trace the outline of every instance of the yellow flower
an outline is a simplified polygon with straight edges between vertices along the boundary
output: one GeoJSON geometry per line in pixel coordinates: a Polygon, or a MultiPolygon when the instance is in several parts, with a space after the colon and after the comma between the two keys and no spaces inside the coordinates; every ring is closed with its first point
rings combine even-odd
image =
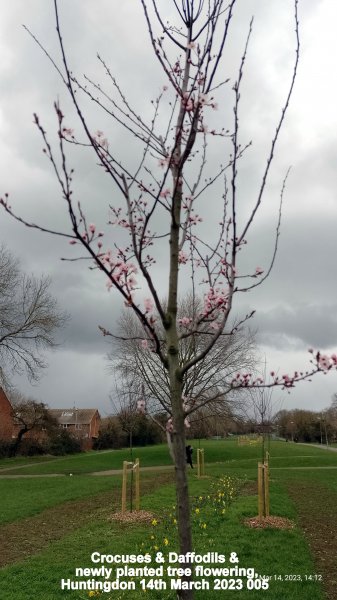
{"type": "Polygon", "coordinates": [[[204,523],[200,526],[204,529],[206,529],[207,525],[208,524],[204,523]]]}
{"type": "Polygon", "coordinates": [[[200,513],[200,509],[198,508],[196,508],[195,511],[196,514],[199,514],[200,513]]]}
{"type": "Polygon", "coordinates": [[[159,549],[160,548],[156,545],[152,547],[155,549],[153,550],[158,551],[159,549]]]}
{"type": "Polygon", "coordinates": [[[201,496],[199,496],[199,500],[202,500],[204,498],[201,496]]]}
{"type": "Polygon", "coordinates": [[[155,519],[153,519],[151,523],[153,526],[156,526],[158,523],[159,522],[155,519]]]}
{"type": "Polygon", "coordinates": [[[155,539],[155,537],[156,536],[152,535],[151,534],[150,539],[154,540],[152,539],[155,539]]]}
{"type": "Polygon", "coordinates": [[[176,525],[177,524],[177,520],[175,519],[173,519],[173,524],[176,525]]]}
{"type": "Polygon", "coordinates": [[[167,545],[169,544],[169,540],[166,538],[164,538],[164,545],[168,546],[167,545]]]}

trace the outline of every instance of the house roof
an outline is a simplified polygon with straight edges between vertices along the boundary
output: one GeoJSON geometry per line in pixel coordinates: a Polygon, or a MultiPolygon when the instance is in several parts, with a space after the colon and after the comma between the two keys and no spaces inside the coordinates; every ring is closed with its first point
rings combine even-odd
{"type": "Polygon", "coordinates": [[[96,413],[98,413],[97,409],[88,409],[66,408],[61,409],[49,409],[50,414],[61,424],[75,425],[78,424],[89,424],[92,420],[96,413]]]}

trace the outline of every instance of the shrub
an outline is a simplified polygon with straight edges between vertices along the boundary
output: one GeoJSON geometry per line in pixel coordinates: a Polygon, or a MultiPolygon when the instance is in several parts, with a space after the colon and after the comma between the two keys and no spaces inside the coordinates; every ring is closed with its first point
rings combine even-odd
{"type": "Polygon", "coordinates": [[[65,429],[58,429],[52,432],[49,437],[48,450],[49,453],[57,456],[62,455],[76,453],[81,452],[82,449],[80,441],[72,435],[65,429]]]}

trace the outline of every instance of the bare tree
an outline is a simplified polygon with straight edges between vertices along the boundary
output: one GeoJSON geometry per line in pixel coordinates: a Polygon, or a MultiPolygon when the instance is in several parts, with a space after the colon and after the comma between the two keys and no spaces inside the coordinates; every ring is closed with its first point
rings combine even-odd
{"type": "Polygon", "coordinates": [[[54,339],[55,331],[63,325],[66,319],[66,315],[60,311],[55,300],[49,292],[50,279],[46,277],[37,278],[32,275],[25,275],[22,271],[18,260],[6,249],[2,246],[0,250],[0,376],[3,383],[8,387],[10,374],[26,372],[30,380],[36,380],[41,369],[47,366],[43,354],[46,349],[55,348],[56,344],[54,339]]]}
{"type": "MultiPolygon", "coordinates": [[[[207,415],[208,420],[211,416],[228,416],[233,405],[238,411],[242,389],[234,390],[231,383],[237,372],[244,369],[248,372],[255,372],[257,362],[254,336],[248,328],[232,329],[230,334],[222,333],[208,353],[186,373],[182,388],[185,411],[190,416],[186,422],[187,426],[207,415]],[[209,410],[203,411],[201,409],[207,406],[209,410]]],[[[116,380],[121,379],[122,385],[116,386],[124,390],[125,397],[123,405],[127,404],[128,412],[137,408],[137,400],[146,399],[146,411],[149,416],[165,411],[168,420],[173,417],[170,393],[170,383],[167,370],[156,353],[149,351],[152,340],[144,340],[144,329],[134,313],[126,309],[122,313],[118,323],[118,328],[109,357],[116,380]]],[[[179,348],[179,362],[183,364],[202,352],[208,342],[207,327],[205,326],[197,332],[182,339],[179,348]]],[[[201,299],[187,295],[178,303],[178,323],[185,319],[193,319],[193,315],[202,312],[203,306],[201,299]]],[[[158,326],[158,333],[162,341],[162,347],[166,352],[164,327],[158,326]]],[[[163,427],[161,422],[157,423],[163,427]]]]}
{"type": "MultiPolygon", "coordinates": [[[[241,89],[248,46],[252,31],[253,20],[248,26],[235,80],[224,79],[224,58],[236,1],[212,0],[174,0],[169,23],[162,3],[152,0],[140,0],[154,56],[162,70],[165,84],[153,102],[153,115],[149,120],[126,98],[106,60],[97,57],[107,76],[106,88],[88,76],[82,81],[72,73],[61,31],[58,3],[54,0],[56,28],[62,59],[60,67],[41,43],[35,38],[59,74],[71,98],[84,135],[76,134],[66,123],[60,104],[55,104],[58,141],[57,149],[51,144],[39,116],[35,114],[35,122],[44,142],[44,151],[55,173],[70,221],[70,230],[61,230],[35,223],[16,214],[10,206],[7,193],[2,200],[3,209],[27,226],[64,237],[75,249],[82,247],[86,256],[78,254],[70,260],[89,258],[108,280],[108,287],[118,290],[124,301],[135,313],[143,326],[143,340],[158,357],[167,373],[170,393],[171,429],[174,449],[180,553],[185,554],[192,549],[188,484],[185,461],[185,420],[193,409],[184,407],[183,395],[186,378],[209,353],[224,331],[230,335],[238,325],[231,322],[230,317],[236,297],[262,284],[271,272],[278,247],[284,179],[273,251],[264,269],[254,265],[247,269],[239,264],[257,213],[261,206],[273,157],[295,82],[299,57],[299,42],[297,4],[294,0],[295,57],[289,85],[262,169],[261,184],[249,210],[239,202],[240,185],[238,174],[240,160],[251,143],[243,139],[239,127],[241,89]],[[106,176],[110,178],[114,191],[111,195],[109,222],[126,235],[122,241],[114,235],[111,244],[73,195],[73,169],[67,165],[66,148],[67,143],[78,145],[78,150],[90,148],[106,176]],[[103,132],[92,130],[81,102],[83,95],[112,119],[111,123],[122,128],[132,147],[140,150],[138,165],[124,162],[103,132]],[[178,320],[178,305],[183,279],[190,284],[193,295],[198,288],[203,294],[203,309],[191,317],[185,316],[178,320]],[[233,118],[227,129],[220,123],[208,130],[208,119],[212,120],[212,111],[231,103],[233,107],[233,118]],[[187,338],[201,335],[205,341],[193,355],[182,358],[181,348],[187,338]],[[215,143],[217,152],[223,157],[221,165],[205,165],[209,143],[215,143]],[[219,214],[208,235],[202,225],[203,216],[210,216],[210,203],[219,214]],[[154,264],[158,255],[163,255],[160,282],[154,264]],[[163,275],[167,284],[167,304],[161,302],[163,275]]],[[[319,371],[326,372],[336,367],[337,355],[327,356],[317,352],[312,355],[312,363],[307,372],[271,376],[267,383],[250,372],[238,372],[232,381],[231,387],[281,386],[287,388],[319,371]]],[[[190,600],[194,591],[189,588],[180,592],[180,596],[190,600]]],[[[242,316],[241,323],[249,319],[250,314],[242,316]]]]}
{"type": "Polygon", "coordinates": [[[50,414],[47,407],[43,402],[39,402],[31,398],[26,398],[19,394],[13,394],[11,398],[13,422],[17,427],[17,432],[16,437],[11,449],[11,455],[15,456],[17,453],[24,435],[31,431],[51,430],[57,427],[57,422],[50,414]]]}
{"type": "Polygon", "coordinates": [[[114,409],[114,413],[117,417],[122,429],[127,435],[129,444],[131,460],[133,460],[133,435],[138,423],[137,398],[134,393],[133,381],[123,381],[123,385],[119,386],[115,385],[115,393],[110,395],[110,399],[114,409]]]}

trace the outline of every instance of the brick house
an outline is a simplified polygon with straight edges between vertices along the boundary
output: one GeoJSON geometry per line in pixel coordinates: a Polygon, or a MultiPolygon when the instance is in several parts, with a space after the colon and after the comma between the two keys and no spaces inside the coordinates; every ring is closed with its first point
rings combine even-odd
{"type": "Polygon", "coordinates": [[[94,440],[98,437],[99,430],[101,419],[100,415],[97,409],[83,409],[73,407],[75,408],[53,409],[49,409],[50,414],[58,421],[60,427],[67,430],[73,435],[81,441],[82,449],[87,450],[92,448],[94,440]]]}
{"type": "MultiPolygon", "coordinates": [[[[100,415],[97,409],[88,409],[72,408],[70,409],[49,409],[49,413],[56,419],[61,428],[66,429],[72,434],[79,439],[83,450],[87,450],[92,448],[94,440],[98,435],[101,419],[100,415]]],[[[12,405],[4,390],[0,386],[0,440],[8,442],[17,437],[19,426],[14,422],[12,405]]],[[[28,431],[24,439],[33,438],[38,439],[45,438],[45,432],[41,428],[28,431]]]]}
{"type": "Polygon", "coordinates": [[[11,441],[15,435],[17,428],[14,422],[13,417],[13,413],[12,406],[4,390],[0,386],[0,440],[5,441],[11,441]]]}

